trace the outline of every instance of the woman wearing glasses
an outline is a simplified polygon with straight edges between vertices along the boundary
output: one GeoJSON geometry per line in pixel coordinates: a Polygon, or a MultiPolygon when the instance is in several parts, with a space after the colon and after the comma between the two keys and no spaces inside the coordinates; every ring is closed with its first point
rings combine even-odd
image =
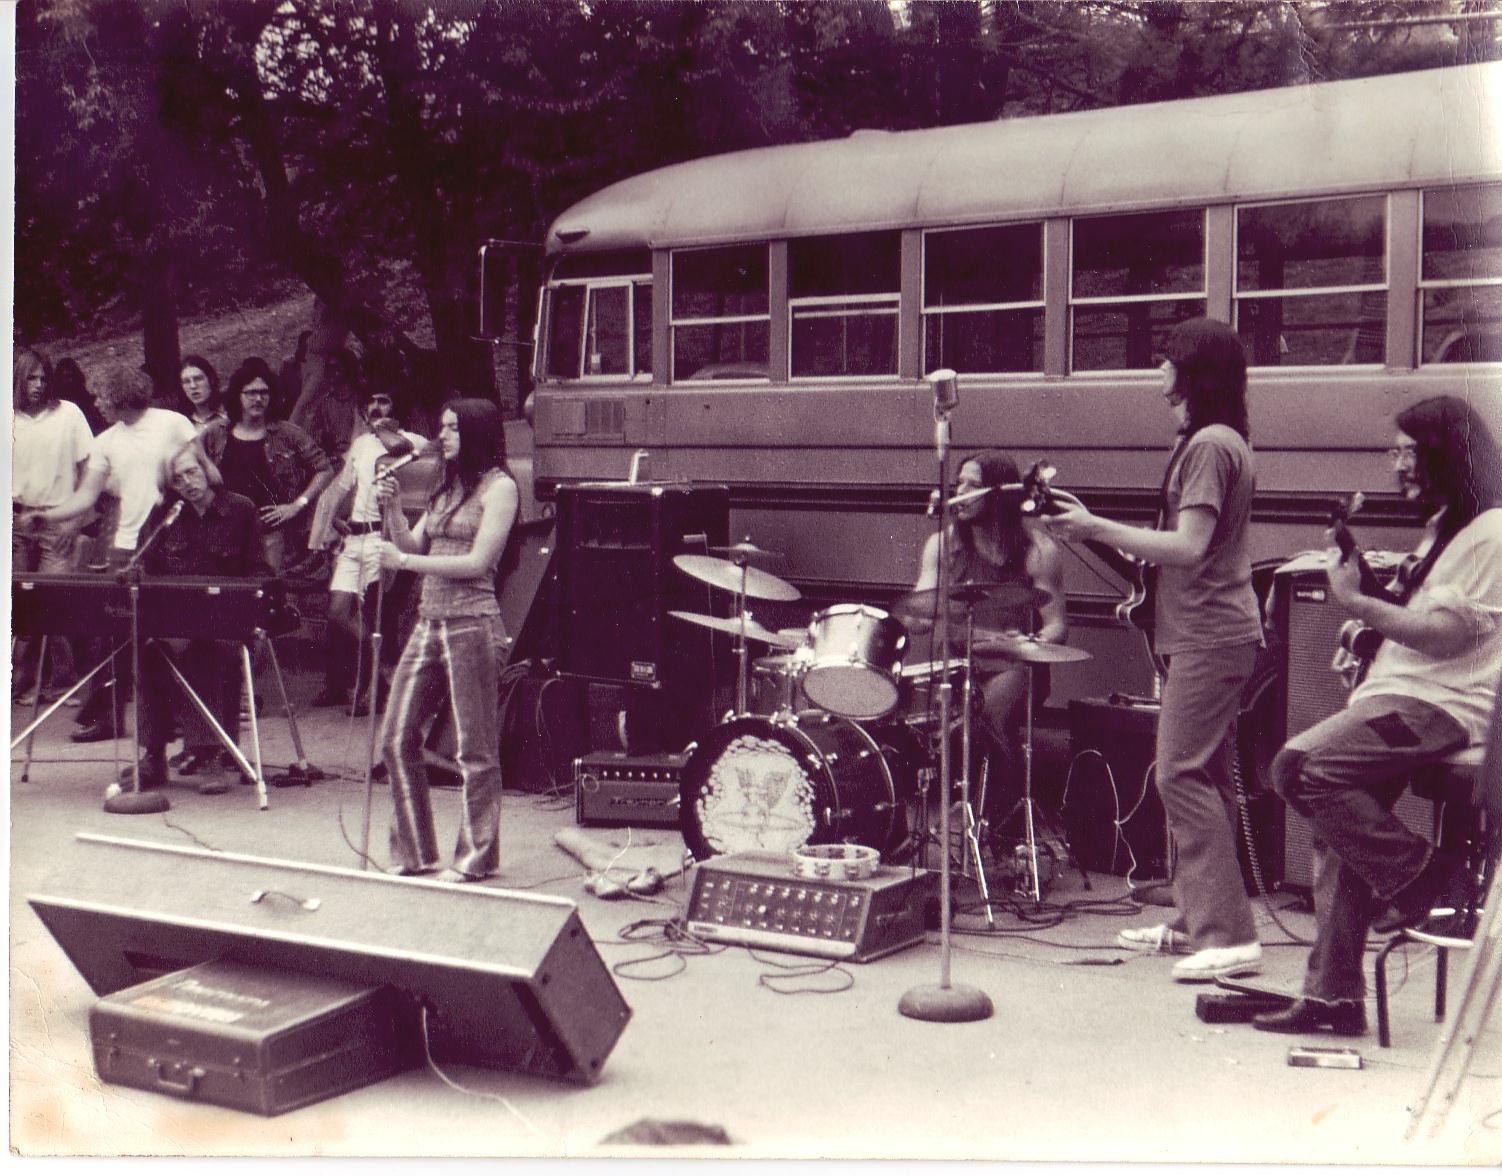
{"type": "Polygon", "coordinates": [[[1163,392],[1179,431],[1164,477],[1159,526],[1151,531],[1099,517],[1073,502],[1046,524],[1060,536],[1099,540],[1155,566],[1155,651],[1165,664],[1156,741],[1156,778],[1178,853],[1173,885],[1177,915],[1167,924],[1121,931],[1117,943],[1129,948],[1187,955],[1172,970],[1175,981],[1197,982],[1258,971],[1261,949],[1236,854],[1237,807],[1231,777],[1229,731],[1263,639],[1259,607],[1252,586],[1247,537],[1255,483],[1246,401],[1246,357],[1237,335],[1225,324],[1201,317],[1177,325],[1167,340],[1163,392]]]}

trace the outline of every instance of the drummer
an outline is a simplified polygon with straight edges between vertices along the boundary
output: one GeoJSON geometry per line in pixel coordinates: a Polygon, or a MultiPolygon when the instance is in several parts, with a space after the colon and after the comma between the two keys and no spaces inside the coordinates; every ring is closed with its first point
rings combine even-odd
{"type": "MultiPolygon", "coordinates": [[[[1021,484],[1018,465],[1010,455],[995,450],[968,456],[960,465],[952,496],[957,498],[974,491],[991,491],[949,509],[948,541],[950,586],[980,582],[1021,585],[1046,592],[1048,600],[1035,610],[1029,604],[1001,606],[989,601],[976,605],[975,625],[1016,635],[1027,634],[1047,643],[1061,643],[1068,634],[1060,548],[1047,532],[1021,513],[1021,495],[999,489],[1021,484]]],[[[1020,732],[1025,716],[1026,666],[987,661],[983,672],[977,666],[978,714],[981,741],[976,748],[989,756],[987,818],[995,815],[999,797],[1020,795],[1023,766],[1020,732]]],[[[939,535],[936,531],[925,543],[915,589],[920,591],[937,587],[939,567],[939,535]]],[[[1047,665],[1038,665],[1034,672],[1034,702],[1040,703],[1049,693],[1047,665]]],[[[963,631],[951,630],[951,649],[963,652],[963,631]]]]}

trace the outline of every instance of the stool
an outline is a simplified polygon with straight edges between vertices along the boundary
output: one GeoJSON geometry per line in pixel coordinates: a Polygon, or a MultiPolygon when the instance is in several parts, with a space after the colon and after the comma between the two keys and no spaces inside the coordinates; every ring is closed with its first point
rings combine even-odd
{"type": "Polygon", "coordinates": [[[1449,934],[1415,927],[1399,930],[1379,951],[1375,964],[1376,1015],[1379,1047],[1390,1047],[1390,1033],[1386,971],[1388,955],[1406,943],[1422,943],[1436,948],[1435,1022],[1444,1020],[1448,951],[1470,949],[1478,915],[1478,904],[1487,892],[1495,862],[1494,846],[1497,830],[1483,790],[1482,770],[1485,747],[1478,744],[1415,772],[1409,785],[1415,794],[1435,802],[1436,845],[1441,848],[1461,848],[1465,889],[1457,907],[1444,913],[1450,921],[1449,934]]]}

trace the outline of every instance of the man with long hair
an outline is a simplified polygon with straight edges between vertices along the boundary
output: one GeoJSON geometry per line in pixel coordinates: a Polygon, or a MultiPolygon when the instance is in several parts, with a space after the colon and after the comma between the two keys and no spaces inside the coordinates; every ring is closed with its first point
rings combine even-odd
{"type": "Polygon", "coordinates": [[[1458,396],[1438,396],[1415,402],[1397,413],[1393,458],[1398,488],[1430,514],[1422,540],[1405,568],[1397,601],[1364,594],[1357,560],[1331,555],[1330,591],[1350,616],[1381,635],[1382,644],[1344,709],[1291,739],[1272,763],[1276,790],[1312,824],[1315,865],[1314,897],[1318,926],[1300,999],[1285,1010],[1255,1017],[1255,1027],[1273,1032],[1360,1035],[1366,1030],[1362,963],[1368,929],[1393,930],[1423,921],[1460,863],[1409,829],[1391,812],[1413,771],[1485,740],[1502,666],[1502,459],[1485,421],[1458,396]]]}
{"type": "Polygon", "coordinates": [[[1178,438],[1164,477],[1159,529],[1149,530],[1099,518],[1075,503],[1047,521],[1051,531],[1101,541],[1156,567],[1155,652],[1166,664],[1156,738],[1157,779],[1178,856],[1172,885],[1178,915],[1166,925],[1122,930],[1117,943],[1132,949],[1188,955],[1171,969],[1176,982],[1203,982],[1220,975],[1245,975],[1260,968],[1261,948],[1236,853],[1237,806],[1230,767],[1229,731],[1263,640],[1260,609],[1252,587],[1248,534],[1255,482],[1246,403],[1246,357],[1238,336],[1225,323],[1200,317],[1177,324],[1167,338],[1163,393],[1178,425],[1178,438]]]}
{"type": "MultiPolygon", "coordinates": [[[[60,399],[48,361],[38,352],[23,347],[14,357],[12,475],[13,514],[56,506],[68,498],[83,479],[93,438],[83,412],[74,404],[60,399]]],[[[46,522],[30,530],[12,529],[13,572],[61,573],[74,570],[79,525],[75,522],[46,522]]],[[[30,639],[18,641],[13,657],[12,696],[21,697],[32,689],[37,669],[30,639]]],[[[71,659],[66,642],[51,641],[53,678],[60,684],[70,675],[71,659]]]]}

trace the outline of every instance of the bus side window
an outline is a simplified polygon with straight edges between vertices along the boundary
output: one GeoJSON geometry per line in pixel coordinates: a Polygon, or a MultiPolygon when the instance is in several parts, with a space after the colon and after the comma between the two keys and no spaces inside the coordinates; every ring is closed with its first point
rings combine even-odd
{"type": "Polygon", "coordinates": [[[1460,188],[1428,190],[1423,195],[1423,224],[1421,353],[1428,364],[1502,362],[1502,185],[1478,185],[1460,188]]]}
{"type": "Polygon", "coordinates": [[[1253,366],[1367,364],[1384,363],[1388,281],[1386,244],[1387,198],[1381,195],[1243,206],[1237,209],[1237,250],[1235,284],[1236,328],[1247,346],[1253,366]]]}

